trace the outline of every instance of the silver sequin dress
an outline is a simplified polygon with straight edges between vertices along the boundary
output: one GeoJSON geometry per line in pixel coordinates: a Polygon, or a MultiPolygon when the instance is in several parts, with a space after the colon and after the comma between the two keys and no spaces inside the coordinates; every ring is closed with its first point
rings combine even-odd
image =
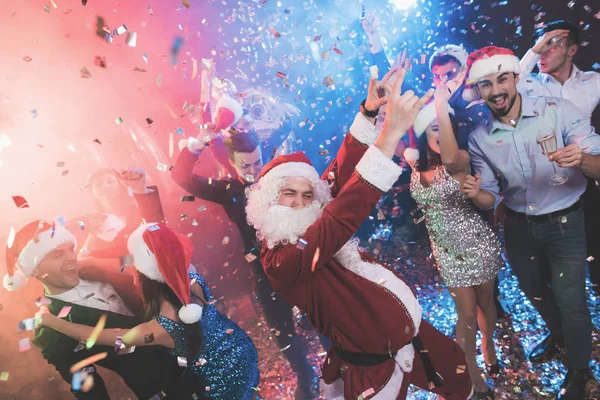
{"type": "Polygon", "coordinates": [[[496,235],[491,228],[481,217],[477,212],[472,202],[460,193],[460,183],[449,175],[445,167],[441,166],[436,169],[429,187],[424,187],[421,183],[420,173],[414,167],[412,172],[410,190],[412,196],[423,212],[431,243],[432,250],[437,262],[443,280],[447,287],[455,288],[462,287],[468,287],[481,284],[495,278],[503,262],[501,256],[501,246],[496,235]]]}

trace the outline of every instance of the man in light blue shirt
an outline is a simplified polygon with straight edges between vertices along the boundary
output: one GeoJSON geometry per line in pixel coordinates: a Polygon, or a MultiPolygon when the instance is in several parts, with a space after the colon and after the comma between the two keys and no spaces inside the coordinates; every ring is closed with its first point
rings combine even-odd
{"type": "MultiPolygon", "coordinates": [[[[548,23],[534,33],[535,44],[520,61],[521,75],[518,87],[519,92],[531,96],[541,96],[558,97],[569,100],[583,112],[586,117],[590,117],[600,103],[600,74],[593,71],[582,71],[574,64],[573,60],[579,49],[579,34],[577,25],[567,21],[559,20],[548,23]],[[536,64],[540,71],[537,75],[531,73],[536,64]]],[[[588,264],[590,268],[590,276],[597,294],[600,294],[600,190],[599,181],[588,179],[587,189],[583,196],[586,235],[588,252],[588,264]]]]}
{"type": "Polygon", "coordinates": [[[522,289],[548,325],[551,334],[535,348],[530,356],[531,362],[542,362],[556,354],[557,344],[564,341],[567,348],[567,362],[568,372],[557,399],[584,399],[586,383],[590,376],[589,365],[591,354],[591,322],[585,296],[586,243],[580,197],[586,189],[585,174],[595,178],[600,177],[600,138],[591,127],[589,118],[567,100],[556,98],[533,98],[517,93],[519,61],[510,50],[489,46],[471,54],[468,61],[469,83],[474,84],[494,116],[492,125],[481,125],[470,135],[469,150],[476,175],[467,177],[462,184],[463,193],[483,210],[496,206],[503,200],[507,208],[505,235],[507,254],[522,289]],[[555,132],[558,149],[549,156],[543,154],[537,140],[542,131],[545,135],[555,132]],[[558,173],[566,176],[567,180],[561,185],[551,185],[548,180],[555,175],[551,161],[556,163],[558,173]]]}

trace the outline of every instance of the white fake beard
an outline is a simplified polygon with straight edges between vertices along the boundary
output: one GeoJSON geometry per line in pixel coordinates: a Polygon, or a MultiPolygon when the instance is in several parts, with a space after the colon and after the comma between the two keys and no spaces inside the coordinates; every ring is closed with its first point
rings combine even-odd
{"type": "Polygon", "coordinates": [[[259,237],[265,239],[270,250],[278,244],[296,244],[299,238],[306,233],[307,229],[319,219],[323,212],[322,207],[318,204],[313,204],[302,208],[295,208],[279,205],[274,205],[270,207],[262,221],[261,225],[258,229],[259,237]]]}

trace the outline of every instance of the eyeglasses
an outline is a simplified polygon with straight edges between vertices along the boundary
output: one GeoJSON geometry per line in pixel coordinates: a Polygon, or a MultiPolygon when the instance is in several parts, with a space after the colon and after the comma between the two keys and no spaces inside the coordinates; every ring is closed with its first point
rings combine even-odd
{"type": "Polygon", "coordinates": [[[442,75],[436,74],[434,72],[433,77],[434,81],[443,81],[445,77],[446,78],[448,82],[449,81],[453,80],[458,75],[459,71],[458,69],[453,69],[449,71],[442,75]]]}

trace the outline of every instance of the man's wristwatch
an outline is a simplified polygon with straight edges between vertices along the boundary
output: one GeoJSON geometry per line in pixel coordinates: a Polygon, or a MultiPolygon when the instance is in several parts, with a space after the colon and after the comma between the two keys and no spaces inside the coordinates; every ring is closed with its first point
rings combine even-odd
{"type": "Polygon", "coordinates": [[[362,101],[360,105],[360,112],[367,117],[372,118],[374,118],[378,116],[379,110],[371,111],[365,108],[366,99],[362,101]]]}

